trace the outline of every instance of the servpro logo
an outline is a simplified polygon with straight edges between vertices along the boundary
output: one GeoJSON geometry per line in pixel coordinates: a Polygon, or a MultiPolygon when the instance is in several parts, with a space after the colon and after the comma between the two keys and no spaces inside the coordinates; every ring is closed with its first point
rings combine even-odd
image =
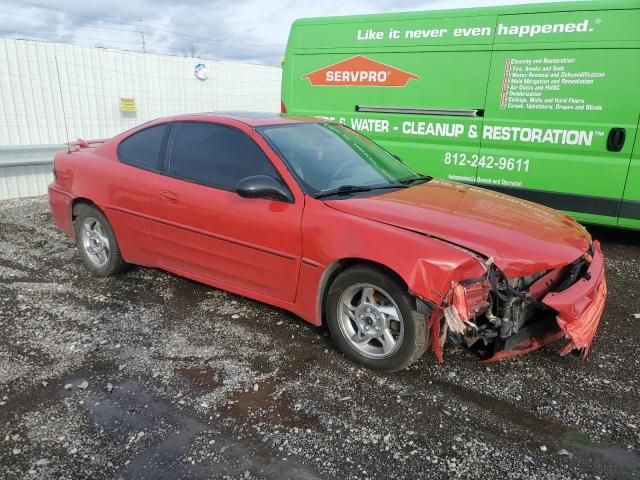
{"type": "Polygon", "coordinates": [[[368,58],[363,56],[355,56],[342,61],[314,71],[310,73],[303,75],[302,79],[308,78],[311,84],[315,86],[326,86],[330,85],[341,86],[371,86],[404,87],[412,79],[419,80],[419,76],[368,58]]]}

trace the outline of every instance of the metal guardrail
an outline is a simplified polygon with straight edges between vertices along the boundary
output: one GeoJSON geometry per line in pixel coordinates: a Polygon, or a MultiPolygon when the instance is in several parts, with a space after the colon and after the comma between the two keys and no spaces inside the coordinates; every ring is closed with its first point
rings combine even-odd
{"type": "Polygon", "coordinates": [[[62,144],[56,144],[52,145],[27,145],[5,146],[0,146],[0,168],[52,164],[55,153],[66,149],[66,145],[62,144]]]}

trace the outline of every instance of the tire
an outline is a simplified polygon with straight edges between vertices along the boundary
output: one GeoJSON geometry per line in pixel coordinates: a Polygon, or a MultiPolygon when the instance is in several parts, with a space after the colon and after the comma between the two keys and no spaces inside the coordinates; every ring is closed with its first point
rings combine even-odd
{"type": "Polygon", "coordinates": [[[129,270],[132,266],[123,260],[119,247],[111,226],[104,214],[94,206],[82,204],[74,208],[74,228],[76,243],[85,264],[94,275],[105,277],[119,274],[129,270]]]}
{"type": "Polygon", "coordinates": [[[409,295],[405,287],[397,280],[382,269],[363,265],[349,268],[338,275],[329,289],[326,300],[326,318],[332,337],[342,352],[353,361],[371,369],[392,372],[404,369],[419,359],[426,351],[429,339],[427,324],[427,315],[417,312],[415,299],[409,295]]]}

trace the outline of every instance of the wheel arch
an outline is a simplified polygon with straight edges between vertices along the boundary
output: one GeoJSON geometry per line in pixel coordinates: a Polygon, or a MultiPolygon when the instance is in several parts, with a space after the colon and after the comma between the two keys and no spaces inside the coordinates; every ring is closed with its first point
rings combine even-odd
{"type": "Polygon", "coordinates": [[[369,259],[354,257],[349,257],[337,260],[332,263],[326,268],[321,277],[319,286],[316,306],[316,310],[321,326],[326,326],[326,301],[329,289],[339,274],[350,268],[357,266],[368,266],[383,271],[397,281],[409,292],[408,284],[396,271],[386,265],[369,259]]]}
{"type": "Polygon", "coordinates": [[[73,236],[72,240],[76,241],[75,240],[75,230],[74,226],[77,215],[77,208],[83,205],[91,206],[95,208],[102,213],[106,217],[105,213],[96,203],[89,199],[84,197],[76,197],[70,202],[69,209],[69,213],[70,223],[72,227],[73,236]]]}

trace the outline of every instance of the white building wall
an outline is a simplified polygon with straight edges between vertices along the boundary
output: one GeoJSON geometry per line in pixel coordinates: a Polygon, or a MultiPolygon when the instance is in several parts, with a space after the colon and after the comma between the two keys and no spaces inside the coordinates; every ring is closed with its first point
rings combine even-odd
{"type": "Polygon", "coordinates": [[[233,110],[278,112],[280,107],[280,85],[281,71],[279,67],[104,49],[46,42],[0,38],[0,199],[43,194],[51,177],[49,162],[54,152],[66,142],[65,120],[70,139],[107,138],[146,121],[163,116],[184,113],[233,110]],[[135,98],[137,109],[135,113],[120,112],[120,97],[135,98]],[[197,63],[204,63],[209,68],[209,78],[203,81],[196,78],[194,70],[197,63]]]}

